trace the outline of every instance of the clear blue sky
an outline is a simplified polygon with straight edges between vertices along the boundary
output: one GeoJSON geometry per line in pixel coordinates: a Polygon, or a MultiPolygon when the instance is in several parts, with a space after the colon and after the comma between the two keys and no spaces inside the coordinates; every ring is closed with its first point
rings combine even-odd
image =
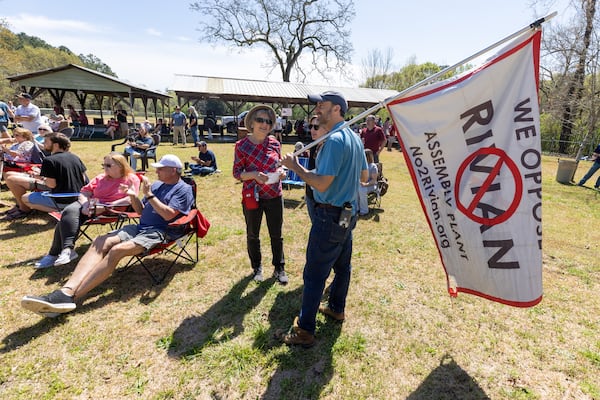
{"type": "MultiPolygon", "coordinates": [[[[197,28],[199,14],[189,10],[190,1],[173,0],[169,1],[106,0],[100,1],[29,0],[25,2],[0,0],[1,18],[6,18],[12,31],[40,37],[53,46],[64,45],[77,54],[94,54],[111,67],[119,78],[155,90],[165,90],[172,83],[174,73],[281,81],[279,70],[270,71],[261,67],[264,63],[264,53],[255,50],[239,53],[237,49],[229,50],[222,46],[215,48],[199,42],[197,28]]],[[[328,81],[339,86],[356,86],[360,77],[359,69],[362,61],[371,49],[393,49],[394,64],[398,69],[414,57],[418,64],[429,61],[442,65],[453,64],[522,28],[537,18],[556,10],[560,14],[549,23],[557,23],[565,18],[567,0],[538,0],[534,8],[529,0],[504,0],[500,1],[468,0],[438,1],[429,2],[401,0],[355,0],[356,17],[352,26],[353,62],[354,80],[343,79],[333,73],[328,81]]],[[[304,82],[315,84],[325,83],[321,76],[314,75],[304,82]]]]}

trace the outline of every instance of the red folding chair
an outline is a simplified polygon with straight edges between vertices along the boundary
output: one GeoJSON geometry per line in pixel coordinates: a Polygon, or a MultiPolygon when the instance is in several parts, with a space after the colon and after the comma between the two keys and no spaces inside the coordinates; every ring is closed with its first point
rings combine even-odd
{"type": "MultiPolygon", "coordinates": [[[[133,211],[131,205],[113,206],[105,204],[97,204],[105,207],[105,211],[101,214],[91,216],[80,225],[76,240],[83,236],[91,242],[94,240],[87,232],[90,227],[95,226],[108,226],[109,230],[115,230],[120,228],[126,223],[134,223],[140,216],[133,211]]],[[[60,209],[56,200],[59,198],[73,198],[74,202],[79,197],[79,193],[71,193],[53,194],[49,192],[44,192],[43,195],[51,198],[60,209]]],[[[53,211],[48,214],[58,221],[60,221],[62,215],[60,211],[53,211]]],[[[144,172],[135,172],[141,182],[144,172]]]]}
{"type": "MultiPolygon", "coordinates": [[[[76,239],[77,240],[83,236],[91,242],[94,240],[87,232],[90,227],[97,226],[108,226],[108,231],[118,229],[123,226],[125,222],[129,220],[129,214],[132,214],[132,218],[134,218],[138,215],[130,212],[130,205],[125,205],[123,206],[114,206],[102,214],[92,216],[80,224],[76,239]]],[[[61,220],[62,213],[59,211],[54,211],[47,213],[58,222],[61,220]]],[[[66,194],[60,194],[67,197],[78,196],[80,193],[68,193],[66,194]]],[[[56,195],[44,191],[44,195],[55,198],[56,195]]]]}
{"type": "Polygon", "coordinates": [[[183,229],[183,233],[178,238],[169,238],[146,253],[140,255],[132,256],[122,270],[125,270],[139,263],[151,277],[154,283],[158,285],[162,283],[174,265],[181,259],[189,262],[195,265],[199,259],[199,238],[203,238],[207,233],[210,226],[209,222],[196,207],[195,203],[196,195],[196,184],[192,177],[182,177],[181,179],[192,186],[194,198],[194,203],[189,214],[181,217],[169,224],[169,227],[183,229]],[[153,272],[143,260],[150,256],[157,256],[162,254],[173,255],[174,259],[165,266],[162,273],[153,272]],[[191,242],[195,238],[193,245],[196,249],[188,251],[187,247],[191,242]]]}

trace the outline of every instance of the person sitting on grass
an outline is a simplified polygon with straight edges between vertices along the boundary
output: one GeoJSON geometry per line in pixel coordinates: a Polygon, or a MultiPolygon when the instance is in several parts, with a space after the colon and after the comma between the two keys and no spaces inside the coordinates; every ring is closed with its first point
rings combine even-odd
{"type": "Polygon", "coordinates": [[[119,153],[112,153],[104,157],[103,168],[105,172],[98,175],[82,188],[78,200],[70,204],[62,210],[60,221],[56,225],[52,244],[48,254],[34,264],[35,269],[40,269],[64,265],[78,258],[78,254],[74,250],[76,237],[81,223],[94,216],[102,214],[113,206],[125,206],[130,204],[130,199],[126,192],[130,187],[137,195],[141,181],[128,164],[124,156],[119,153]],[[90,205],[92,199],[95,204],[90,205]]]}
{"type": "Polygon", "coordinates": [[[198,157],[192,156],[191,159],[197,163],[190,165],[191,170],[193,175],[199,175],[203,176],[211,174],[215,172],[217,168],[216,157],[214,153],[207,148],[207,143],[203,141],[198,142],[199,152],[198,157]]]}
{"type": "Polygon", "coordinates": [[[81,301],[86,294],[106,280],[116,268],[121,259],[145,253],[168,238],[179,237],[180,231],[172,232],[167,225],[181,216],[190,212],[195,201],[191,186],[181,180],[182,163],[178,157],[168,153],[157,162],[150,165],[156,169],[158,180],[151,185],[147,177],[143,176],[140,188],[144,198],[140,201],[132,185],[126,190],[135,211],[141,214],[138,225],[131,224],[96,238],[81,259],[69,279],[62,288],[43,296],[23,296],[21,303],[23,308],[47,317],[54,317],[75,310],[77,301],[81,301]]]}

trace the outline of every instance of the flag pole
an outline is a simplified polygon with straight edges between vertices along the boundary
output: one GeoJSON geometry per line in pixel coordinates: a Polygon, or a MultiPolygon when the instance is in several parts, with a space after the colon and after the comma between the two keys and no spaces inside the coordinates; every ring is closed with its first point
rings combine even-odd
{"type": "MultiPolygon", "coordinates": [[[[345,122],[338,130],[345,128],[386,106],[387,104],[404,95],[433,81],[447,73],[452,71],[478,57],[524,33],[530,30],[539,28],[541,24],[549,20],[557,15],[556,10],[550,14],[535,21],[525,27],[502,39],[480,51],[426,78],[403,90],[397,94],[388,98],[359,114],[353,118],[345,122]]],[[[334,132],[331,131],[310,143],[299,150],[293,153],[293,156],[298,156],[313,147],[325,140],[334,132]]]]}

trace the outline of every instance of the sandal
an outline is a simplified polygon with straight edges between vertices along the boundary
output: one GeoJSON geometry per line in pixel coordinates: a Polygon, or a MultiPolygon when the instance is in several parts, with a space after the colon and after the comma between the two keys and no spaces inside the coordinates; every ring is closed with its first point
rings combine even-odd
{"type": "Polygon", "coordinates": [[[8,214],[1,220],[7,221],[11,221],[19,219],[24,218],[31,214],[31,211],[23,211],[19,209],[15,212],[10,214],[8,214]]]}

